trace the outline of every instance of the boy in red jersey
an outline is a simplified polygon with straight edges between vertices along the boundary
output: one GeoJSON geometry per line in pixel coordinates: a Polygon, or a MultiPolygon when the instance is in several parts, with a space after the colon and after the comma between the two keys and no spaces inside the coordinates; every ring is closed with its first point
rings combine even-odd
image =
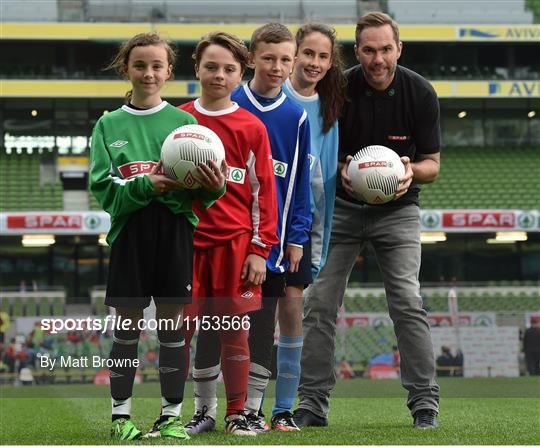
{"type": "MultiPolygon", "coordinates": [[[[198,123],[213,130],[224,143],[227,167],[227,193],[215,203],[211,211],[198,207],[195,211],[200,220],[194,238],[193,303],[185,307],[185,315],[193,319],[186,331],[186,347],[194,332],[193,318],[204,316],[220,317],[211,319],[212,340],[221,344],[221,362],[227,397],[225,433],[253,436],[257,434],[248,428],[244,413],[250,360],[247,327],[226,329],[230,317],[239,318],[261,307],[261,287],[266,275],[266,260],[272,246],[276,243],[277,211],[275,183],[269,142],[265,126],[258,118],[231,101],[231,92],[240,82],[248,60],[248,52],[242,41],[235,36],[222,32],[210,32],[199,41],[194,54],[196,75],[201,84],[201,98],[179,107],[195,116],[198,123]]],[[[204,417],[209,430],[214,429],[217,405],[206,409],[204,417]]],[[[202,373],[202,377],[194,377],[195,381],[210,378],[214,375],[196,358],[194,367],[202,373]]],[[[200,331],[206,329],[201,325],[200,331]]]]}

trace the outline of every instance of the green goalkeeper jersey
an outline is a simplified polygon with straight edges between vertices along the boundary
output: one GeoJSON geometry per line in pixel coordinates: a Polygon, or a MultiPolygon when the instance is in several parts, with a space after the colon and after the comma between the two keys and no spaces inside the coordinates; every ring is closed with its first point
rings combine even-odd
{"type": "Polygon", "coordinates": [[[107,239],[108,244],[111,245],[127,221],[131,213],[146,206],[154,199],[164,203],[174,214],[183,213],[193,226],[197,225],[198,219],[192,209],[192,200],[197,200],[207,208],[224,193],[225,187],[215,194],[204,189],[171,191],[161,195],[155,194],[153,185],[147,175],[159,161],[162,143],[169,133],[180,126],[198,123],[192,115],[163,101],[160,105],[144,111],[125,106],[102,116],[95,125],[92,136],[90,174],[89,182],[91,191],[101,206],[111,216],[111,224],[107,239]]]}

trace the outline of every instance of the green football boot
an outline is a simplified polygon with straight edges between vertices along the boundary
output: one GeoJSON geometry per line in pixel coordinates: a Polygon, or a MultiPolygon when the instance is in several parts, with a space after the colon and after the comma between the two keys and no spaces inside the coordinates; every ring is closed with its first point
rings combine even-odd
{"type": "Polygon", "coordinates": [[[134,440],[140,439],[142,436],[142,432],[136,428],[134,424],[129,419],[121,418],[112,422],[111,433],[111,438],[117,440],[129,441],[134,440]]]}
{"type": "Polygon", "coordinates": [[[180,416],[175,417],[170,417],[166,420],[160,423],[158,427],[161,437],[167,437],[186,440],[190,440],[190,436],[186,432],[180,416]]]}

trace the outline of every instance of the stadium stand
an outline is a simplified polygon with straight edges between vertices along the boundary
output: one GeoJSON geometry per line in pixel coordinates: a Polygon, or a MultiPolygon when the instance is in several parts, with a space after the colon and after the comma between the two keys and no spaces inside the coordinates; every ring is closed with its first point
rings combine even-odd
{"type": "Polygon", "coordinates": [[[502,2],[495,0],[486,0],[474,2],[459,0],[439,0],[435,2],[428,2],[421,0],[388,0],[388,10],[398,22],[405,23],[412,22],[426,24],[440,23],[449,24],[461,24],[466,23],[489,24],[497,23],[503,16],[507,23],[523,24],[533,22],[533,13],[527,10],[526,5],[522,2],[502,2]]]}
{"type": "Polygon", "coordinates": [[[53,291],[32,291],[22,292],[0,291],[0,309],[6,312],[10,317],[37,316],[61,316],[66,315],[66,293],[62,290],[57,290],[53,291]]]}
{"type": "Polygon", "coordinates": [[[104,304],[105,296],[105,289],[102,287],[93,287],[90,291],[90,298],[91,302],[92,310],[94,314],[100,316],[105,315],[109,313],[109,308],[104,304]]]}
{"type": "MultiPolygon", "coordinates": [[[[463,311],[484,311],[505,312],[512,311],[519,312],[538,311],[540,307],[540,288],[536,286],[514,286],[512,287],[465,287],[459,289],[459,308],[463,311]]],[[[388,312],[385,293],[382,289],[349,288],[346,292],[344,305],[347,312],[388,312]]],[[[424,288],[423,296],[430,311],[439,312],[448,312],[448,288],[424,288]]]]}
{"type": "MultiPolygon", "coordinates": [[[[436,182],[422,187],[421,204],[424,209],[518,209],[531,210],[540,209],[540,150],[536,147],[493,148],[473,147],[443,147],[441,172],[436,182]]],[[[26,155],[7,155],[3,152],[0,156],[0,211],[51,210],[60,210],[64,209],[62,184],[58,181],[42,183],[40,179],[40,161],[38,156],[26,155]],[[21,177],[20,172],[29,173],[21,177]]],[[[101,208],[92,194],[88,194],[89,210],[100,210],[101,208]]]]}
{"type": "Polygon", "coordinates": [[[0,211],[52,210],[58,210],[63,209],[63,194],[61,182],[41,182],[40,177],[40,159],[38,155],[22,154],[11,154],[9,155],[4,152],[0,152],[0,211]]]}
{"type": "Polygon", "coordinates": [[[421,204],[423,208],[438,209],[540,209],[540,151],[539,147],[507,148],[486,148],[452,147],[443,149],[441,155],[441,171],[439,177],[435,183],[428,185],[424,185],[421,195],[421,204]]]}

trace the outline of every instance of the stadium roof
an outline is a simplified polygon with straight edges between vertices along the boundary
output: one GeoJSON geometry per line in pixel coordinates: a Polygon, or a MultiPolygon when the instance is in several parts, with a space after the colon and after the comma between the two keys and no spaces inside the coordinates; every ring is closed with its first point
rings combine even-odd
{"type": "MultiPolygon", "coordinates": [[[[236,34],[243,39],[249,40],[253,31],[261,24],[238,23],[234,24],[208,23],[187,23],[181,24],[159,23],[93,23],[83,22],[79,23],[69,22],[56,23],[46,22],[4,22],[2,25],[1,40],[83,40],[106,41],[121,41],[129,38],[135,34],[155,30],[164,36],[174,41],[194,42],[199,40],[201,36],[210,31],[218,29],[236,34]]],[[[400,34],[403,41],[463,41],[494,42],[503,41],[540,42],[540,25],[401,25],[400,34]]],[[[355,22],[348,24],[334,24],[340,41],[354,41],[355,22]]],[[[289,24],[289,28],[294,32],[300,24],[289,24]]]]}

